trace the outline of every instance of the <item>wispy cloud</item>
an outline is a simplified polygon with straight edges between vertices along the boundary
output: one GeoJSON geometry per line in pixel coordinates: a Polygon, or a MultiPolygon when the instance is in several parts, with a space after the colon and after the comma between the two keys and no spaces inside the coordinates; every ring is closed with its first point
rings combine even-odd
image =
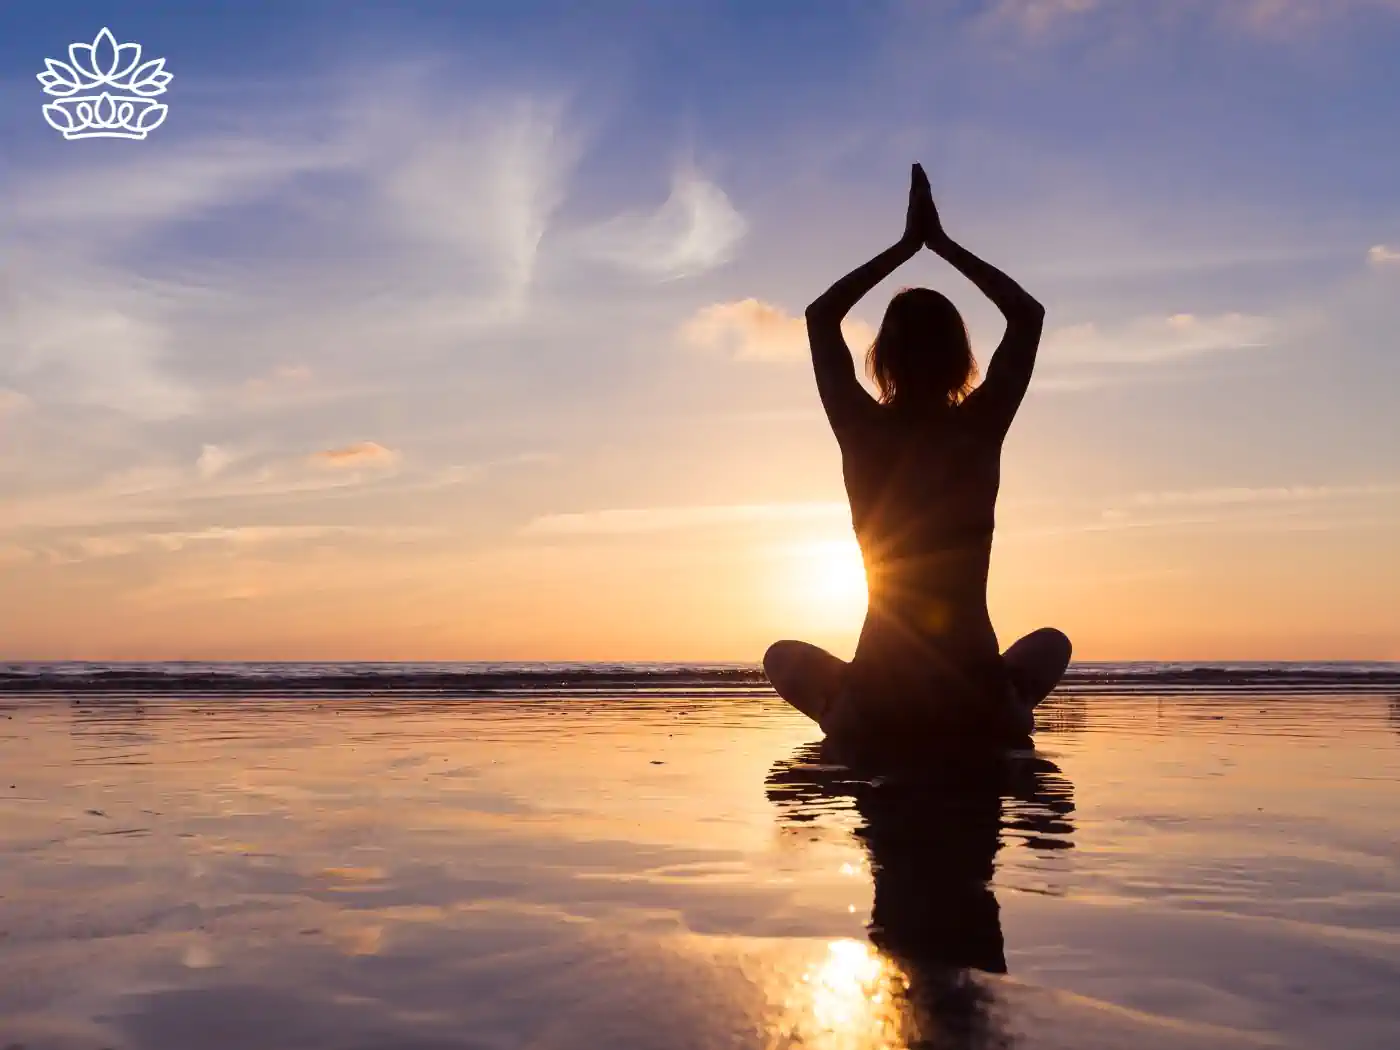
{"type": "Polygon", "coordinates": [[[988,16],[993,23],[1009,25],[1032,34],[1040,34],[1061,25],[1095,16],[1116,16],[1156,21],[1188,15],[1208,18],[1224,25],[1265,34],[1298,28],[1366,11],[1400,13],[1400,0],[998,0],[990,6],[988,16]]]}
{"type": "MultiPolygon", "coordinates": [[[[526,96],[480,100],[441,115],[431,129],[415,128],[406,136],[399,120],[391,123],[390,137],[402,147],[389,153],[385,168],[387,195],[409,232],[428,243],[469,258],[489,260],[497,283],[498,303],[509,314],[523,309],[534,274],[539,246],[554,213],[565,197],[571,172],[580,155],[581,142],[568,131],[565,106],[558,97],[526,96]]],[[[435,92],[423,100],[426,111],[440,114],[447,101],[435,92]]]]}
{"type": "MultiPolygon", "coordinates": [[[[739,361],[790,361],[807,359],[808,349],[805,321],[761,300],[750,298],[742,300],[716,304],[703,308],[685,322],[679,331],[682,340],[696,347],[728,353],[739,361]]],[[[849,317],[843,325],[843,332],[852,347],[863,349],[873,341],[875,333],[871,326],[849,317]]]]}
{"type": "Polygon", "coordinates": [[[6,318],[0,329],[0,376],[37,400],[110,408],[148,419],[166,419],[190,413],[200,404],[196,389],[166,369],[173,351],[170,324],[182,297],[180,288],[139,280],[94,266],[31,257],[12,267],[0,287],[0,314],[6,318]]]}
{"type": "Polygon", "coordinates": [[[0,565],[33,562],[51,565],[72,564],[89,560],[122,557],[138,554],[170,554],[202,548],[221,546],[246,551],[288,546],[326,540],[392,544],[416,542],[448,535],[447,530],[431,526],[367,526],[347,524],[214,526],[198,529],[176,530],[135,530],[89,533],[66,532],[32,539],[28,542],[0,544],[0,565]]]}
{"type": "Polygon", "coordinates": [[[320,477],[311,476],[310,468],[290,469],[286,466],[267,465],[247,474],[228,474],[205,480],[199,478],[196,470],[162,466],[135,468],[110,474],[93,484],[11,498],[0,504],[0,534],[99,526],[171,517],[188,512],[192,506],[211,501],[256,498],[282,498],[362,485],[365,479],[357,473],[319,471],[320,477]]]}
{"type": "Polygon", "coordinates": [[[109,246],[112,240],[254,199],[300,175],[351,166],[355,155],[343,143],[289,142],[252,137],[209,134],[152,151],[110,158],[97,169],[75,161],[10,188],[14,205],[5,221],[13,232],[109,246]]]}
{"type": "Polygon", "coordinates": [[[1091,322],[1057,329],[1047,334],[1043,342],[1045,361],[1067,364],[1145,364],[1222,351],[1265,346],[1274,331],[1274,323],[1267,318],[1236,313],[1222,315],[1203,317],[1190,314],[1178,314],[1167,317],[1144,317],[1106,330],[1091,322]]]}
{"type": "Polygon", "coordinates": [[[531,520],[521,531],[524,536],[621,535],[685,530],[773,522],[828,521],[832,522],[849,521],[849,511],[845,504],[832,502],[715,505],[615,509],[548,515],[531,520]]]}
{"type": "Polygon", "coordinates": [[[588,253],[624,269],[661,279],[673,279],[701,273],[728,262],[749,226],[720,187],[689,166],[682,166],[673,176],[670,195],[660,207],[650,212],[634,212],[614,217],[582,233],[582,243],[588,253]]]}
{"type": "Polygon", "coordinates": [[[1138,506],[1220,506],[1288,502],[1314,502],[1343,499],[1378,497],[1400,494],[1400,483],[1370,483],[1359,485],[1331,486],[1303,486],[1230,487],[1136,493],[1128,502],[1138,506]]]}
{"type": "Polygon", "coordinates": [[[315,452],[310,459],[318,465],[335,468],[371,466],[388,466],[394,464],[399,458],[397,453],[373,441],[363,441],[346,446],[315,452]]]}
{"type": "Polygon", "coordinates": [[[1078,393],[1093,390],[1098,390],[1122,381],[1116,377],[1105,375],[1084,375],[1082,376],[1040,376],[1035,379],[1032,389],[1038,393],[1078,393]]]}
{"type": "Polygon", "coordinates": [[[1103,0],[999,0],[990,7],[990,17],[993,22],[1007,23],[1027,32],[1040,33],[1061,21],[1095,11],[1101,7],[1103,0]]]}
{"type": "Polygon", "coordinates": [[[89,558],[121,556],[147,550],[174,552],[201,545],[221,544],[244,548],[297,543],[330,538],[351,538],[385,542],[407,542],[444,535],[446,531],[435,527],[401,526],[380,527],[334,524],[330,525],[272,525],[220,527],[180,531],[129,532],[74,538],[69,545],[77,556],[89,558]]]}
{"type": "Polygon", "coordinates": [[[1023,527],[1011,526],[999,534],[1003,540],[1017,541],[1089,533],[1107,533],[1148,530],[1185,530],[1223,533],[1286,533],[1335,531],[1400,526],[1400,507],[1393,505],[1400,494],[1400,482],[1377,482],[1361,484],[1329,485],[1243,486],[1137,492],[1105,501],[1094,500],[1079,504],[1078,511],[1088,511],[1091,516],[1061,523],[1023,527]]]}
{"type": "Polygon", "coordinates": [[[216,446],[219,452],[202,451],[199,459],[188,465],[156,464],[114,471],[87,485],[55,488],[0,500],[0,536],[23,537],[54,530],[103,528],[118,524],[159,520],[192,521],[203,527],[210,517],[226,526],[236,515],[305,514],[307,507],[331,494],[349,495],[358,492],[399,493],[442,489],[479,482],[488,467],[480,465],[413,466],[352,446],[327,452],[349,452],[347,459],[325,461],[306,456],[274,458],[216,446]],[[226,459],[216,472],[209,467],[226,459]]]}
{"type": "MultiPolygon", "coordinates": [[[[567,192],[581,147],[561,100],[547,92],[488,93],[463,99],[392,82],[378,100],[319,98],[285,119],[317,126],[317,136],[216,132],[114,164],[93,165],[78,150],[43,168],[13,169],[0,184],[0,232],[8,256],[0,273],[0,383],[44,403],[95,406],[151,421],[194,415],[203,410],[273,409],[354,389],[354,372],[382,370],[385,346],[393,345],[398,359],[436,354],[528,318],[524,308],[536,288],[538,248],[567,192]],[[306,347],[334,347],[337,382],[310,384],[306,347]],[[225,223],[235,214],[248,237],[236,253],[206,253],[198,246],[228,238],[225,223]],[[276,235],[266,228],[270,214],[279,216],[276,235]],[[351,120],[340,110],[362,103],[351,120]],[[210,237],[182,236],[196,228],[210,237]]],[[[657,257],[626,258],[671,269],[707,266],[726,251],[734,235],[725,197],[703,180],[679,179],[674,201],[657,228],[676,234],[657,257]]]]}
{"type": "Polygon", "coordinates": [[[1378,244],[1371,247],[1367,254],[1368,262],[1374,266],[1387,266],[1400,264],[1400,251],[1383,244],[1378,244]]]}
{"type": "Polygon", "coordinates": [[[7,320],[0,332],[0,374],[41,402],[99,406],[144,419],[168,419],[197,411],[201,393],[178,363],[208,338],[208,321],[230,297],[228,289],[214,292],[186,275],[203,269],[200,264],[168,267],[172,277],[148,258],[150,242],[177,224],[195,222],[215,211],[257,199],[300,175],[346,165],[345,150],[210,134],[151,153],[133,154],[97,166],[72,153],[51,167],[14,175],[0,186],[9,206],[0,210],[0,234],[6,238],[8,256],[0,287],[0,310],[7,320]]]}
{"type": "Polygon", "coordinates": [[[212,444],[205,444],[202,448],[199,456],[196,461],[196,468],[200,478],[209,479],[214,477],[236,459],[234,455],[227,450],[212,444]]]}
{"type": "Polygon", "coordinates": [[[307,365],[291,365],[281,364],[271,369],[269,373],[249,378],[244,385],[250,393],[258,394],[305,383],[311,379],[312,371],[307,365]]]}

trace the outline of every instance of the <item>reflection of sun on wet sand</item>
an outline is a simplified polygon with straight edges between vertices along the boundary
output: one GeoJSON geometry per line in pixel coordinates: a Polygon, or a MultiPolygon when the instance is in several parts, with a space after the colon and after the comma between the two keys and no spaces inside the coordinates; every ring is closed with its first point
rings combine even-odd
{"type": "MultiPolygon", "coordinates": [[[[851,1017],[846,1027],[883,1028],[897,1022],[902,1032],[975,1031],[990,1025],[986,992],[968,976],[968,970],[1003,974],[1007,969],[998,905],[990,884],[1004,829],[1016,831],[1031,848],[1059,850],[1071,846],[1072,787],[1052,762],[1030,754],[935,760],[916,770],[855,770],[828,761],[820,745],[807,745],[773,767],[768,778],[768,794],[786,821],[806,824],[817,818],[826,803],[849,799],[862,821],[853,833],[866,850],[874,883],[874,900],[869,926],[872,948],[853,941],[832,942],[828,957],[806,980],[813,985],[812,1018],[819,1031],[827,1030],[822,1018],[851,1017]],[[1011,800],[1015,809],[1003,816],[1003,798],[1011,800]]],[[[871,1040],[854,1045],[883,1046],[871,1040]]]]}
{"type": "Polygon", "coordinates": [[[905,979],[892,962],[861,941],[843,939],[830,942],[823,956],[804,973],[801,987],[790,1008],[804,1045],[816,1050],[842,1050],[856,1048],[875,1050],[903,1045],[903,1019],[899,1008],[905,979]]]}

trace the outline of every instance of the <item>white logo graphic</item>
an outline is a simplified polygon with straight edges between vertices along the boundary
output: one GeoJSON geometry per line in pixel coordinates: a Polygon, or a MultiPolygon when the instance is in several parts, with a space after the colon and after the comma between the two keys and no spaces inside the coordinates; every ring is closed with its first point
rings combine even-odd
{"type": "Polygon", "coordinates": [[[149,132],[163,123],[169,107],[152,99],[165,92],[174,75],[164,71],[164,58],[141,63],[142,46],[135,43],[118,44],[110,30],[104,27],[90,43],[73,43],[67,48],[71,64],[45,58],[47,70],[36,75],[46,94],[61,99],[43,106],[44,119],[68,140],[98,137],[144,140],[149,132]],[[113,88],[119,93],[99,89],[113,88]]]}

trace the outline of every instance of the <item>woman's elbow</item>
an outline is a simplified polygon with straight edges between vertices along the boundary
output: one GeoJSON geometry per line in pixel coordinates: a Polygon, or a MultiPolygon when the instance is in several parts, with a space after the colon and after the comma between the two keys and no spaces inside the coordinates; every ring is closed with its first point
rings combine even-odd
{"type": "Polygon", "coordinates": [[[829,334],[833,331],[839,333],[843,314],[829,303],[818,300],[807,307],[803,314],[808,334],[818,333],[829,334]]]}
{"type": "Polygon", "coordinates": [[[1009,323],[1015,326],[1019,331],[1039,333],[1043,328],[1046,313],[1045,308],[1039,301],[1027,295],[1022,303],[1018,304],[1015,312],[1008,317],[1009,323]]]}

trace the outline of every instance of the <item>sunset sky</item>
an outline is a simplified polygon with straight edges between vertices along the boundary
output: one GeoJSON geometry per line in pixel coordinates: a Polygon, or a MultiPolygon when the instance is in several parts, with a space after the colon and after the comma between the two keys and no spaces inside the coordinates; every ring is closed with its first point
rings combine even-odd
{"type": "MultiPolygon", "coordinates": [[[[808,300],[900,235],[910,161],[924,163],[950,233],[1016,277],[1049,308],[1038,374],[1006,446],[990,605],[1002,641],[1049,623],[1071,634],[1078,659],[1400,659],[1400,0],[894,0],[850,2],[55,4],[10,0],[0,23],[0,658],[756,660],[776,637],[803,637],[849,657],[864,607],[835,443],[819,410],[799,318],[808,300]],[[147,141],[66,141],[43,121],[37,72],[103,27],[168,61],[170,117],[147,141]]],[[[855,310],[851,341],[867,339],[893,289],[911,283],[942,288],[965,310],[983,364],[1000,330],[971,286],[926,252],[855,310]]]]}

